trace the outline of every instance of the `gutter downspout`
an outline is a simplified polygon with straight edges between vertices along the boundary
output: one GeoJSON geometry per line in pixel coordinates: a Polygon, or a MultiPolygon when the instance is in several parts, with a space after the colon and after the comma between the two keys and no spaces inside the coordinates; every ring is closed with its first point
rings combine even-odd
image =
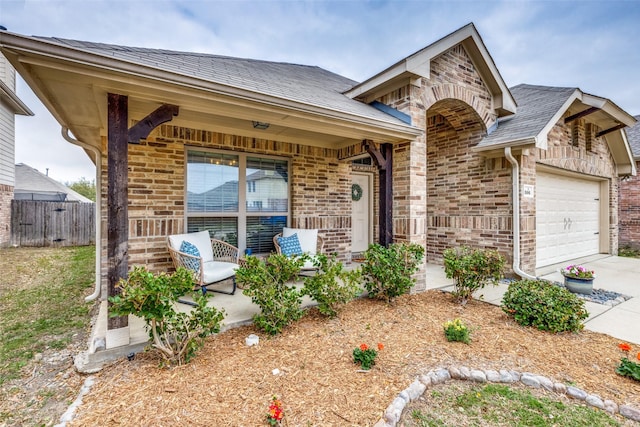
{"type": "Polygon", "coordinates": [[[101,169],[101,153],[99,149],[95,147],[73,138],[69,134],[69,128],[65,126],[62,126],[61,131],[62,137],[67,141],[82,148],[93,152],[96,160],[96,197],[95,222],[96,226],[95,235],[96,243],[95,264],[95,282],[94,293],[84,298],[87,303],[100,297],[101,293],[101,222],[101,193],[100,189],[101,169]]]}
{"type": "Polygon", "coordinates": [[[536,280],[537,278],[525,272],[520,269],[520,217],[519,176],[519,166],[517,161],[511,152],[511,147],[505,147],[505,156],[512,166],[512,189],[513,227],[513,266],[512,266],[514,273],[523,278],[532,280],[536,280]]]}

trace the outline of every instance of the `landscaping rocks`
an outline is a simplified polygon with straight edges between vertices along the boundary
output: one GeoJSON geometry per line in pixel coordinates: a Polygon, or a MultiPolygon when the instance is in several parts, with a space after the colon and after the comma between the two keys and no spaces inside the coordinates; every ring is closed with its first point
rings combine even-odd
{"type": "Polygon", "coordinates": [[[418,399],[430,385],[442,384],[452,379],[463,380],[468,380],[481,383],[489,382],[496,383],[514,383],[519,381],[524,385],[535,388],[541,388],[561,394],[565,394],[575,399],[584,401],[590,406],[604,410],[612,414],[619,414],[626,418],[636,421],[640,421],[640,409],[627,405],[618,405],[610,400],[602,400],[600,396],[587,394],[583,389],[559,383],[555,383],[549,378],[531,373],[523,373],[502,369],[498,371],[492,370],[471,369],[464,367],[450,367],[446,369],[441,368],[422,375],[411,383],[407,389],[403,390],[385,410],[383,417],[373,427],[396,427],[408,402],[418,399]]]}
{"type": "Polygon", "coordinates": [[[640,421],[640,409],[632,407],[628,405],[620,405],[619,407],[619,411],[621,415],[627,418],[631,419],[635,421],[640,421]]]}

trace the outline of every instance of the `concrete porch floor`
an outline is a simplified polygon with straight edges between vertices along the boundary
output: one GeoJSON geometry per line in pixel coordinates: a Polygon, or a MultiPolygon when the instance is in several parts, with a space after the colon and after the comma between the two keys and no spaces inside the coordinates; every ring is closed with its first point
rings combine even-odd
{"type": "MultiPolygon", "coordinates": [[[[547,267],[536,271],[537,277],[559,282],[563,280],[559,269],[571,263],[579,263],[596,271],[594,287],[616,292],[633,297],[617,306],[612,307],[590,302],[585,304],[590,315],[585,324],[585,329],[606,334],[631,343],[640,344],[640,301],[640,259],[627,258],[605,255],[597,255],[547,267]]],[[[135,316],[129,316],[129,345],[105,349],[105,339],[107,332],[107,301],[101,303],[100,311],[93,328],[88,351],[77,356],[75,362],[78,371],[90,373],[99,370],[105,363],[143,350],[148,343],[148,337],[143,320],[135,316]]],[[[209,304],[225,310],[222,331],[235,327],[251,323],[253,315],[260,310],[239,288],[233,296],[214,292],[209,304]]],[[[426,289],[440,289],[447,292],[453,289],[452,280],[446,278],[443,265],[427,264],[426,271],[426,289]]],[[[494,305],[500,305],[504,293],[509,285],[503,284],[494,287],[489,286],[473,295],[477,298],[494,305]]],[[[303,307],[313,305],[313,301],[306,296],[303,300],[303,307]]],[[[180,310],[188,311],[190,306],[183,304],[177,304],[180,310]]]]}

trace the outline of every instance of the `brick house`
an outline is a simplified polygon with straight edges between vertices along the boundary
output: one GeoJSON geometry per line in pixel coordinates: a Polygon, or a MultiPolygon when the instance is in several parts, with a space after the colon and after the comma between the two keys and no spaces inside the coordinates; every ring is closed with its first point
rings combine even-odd
{"type": "MultiPolygon", "coordinates": [[[[629,247],[637,250],[640,249],[640,177],[631,175],[626,175],[620,180],[619,223],[619,243],[621,247],[629,247]]],[[[637,124],[625,130],[636,164],[636,168],[640,167],[640,125],[637,124]]],[[[640,120],[640,116],[635,116],[636,120],[640,120]]]]}
{"type": "Polygon", "coordinates": [[[9,246],[11,239],[11,201],[14,196],[15,174],[14,164],[15,160],[15,115],[34,115],[29,109],[15,94],[16,80],[16,73],[14,69],[4,56],[0,54],[0,247],[9,246]]]}
{"type": "MultiPolygon", "coordinates": [[[[20,35],[0,31],[0,48],[60,122],[69,139],[97,156],[97,181],[101,183],[101,269],[102,297],[110,293],[115,257],[163,271],[170,267],[166,235],[203,229],[254,253],[270,251],[270,238],[284,226],[320,229],[327,252],[337,252],[344,261],[374,241],[410,241],[426,246],[427,262],[440,263],[443,248],[462,245],[498,249],[510,262],[514,273],[529,278],[538,268],[582,255],[618,252],[618,176],[635,175],[635,166],[622,128],[635,124],[635,119],[607,99],[574,89],[521,85],[508,89],[474,25],[469,24],[360,83],[317,67],[20,35]],[[112,228],[114,205],[127,214],[120,228],[112,228]],[[149,127],[142,138],[130,138],[137,126],[149,127]],[[363,191],[358,201],[351,198],[354,183],[363,191]],[[122,149],[122,127],[129,137],[122,149]]],[[[425,268],[418,275],[418,289],[425,287],[425,268]]]]}

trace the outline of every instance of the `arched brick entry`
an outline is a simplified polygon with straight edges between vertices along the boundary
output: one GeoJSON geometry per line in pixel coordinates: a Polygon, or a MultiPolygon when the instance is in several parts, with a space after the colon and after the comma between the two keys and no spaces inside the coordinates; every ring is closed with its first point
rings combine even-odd
{"type": "Polygon", "coordinates": [[[510,170],[502,159],[488,161],[471,150],[486,133],[486,123],[476,109],[462,100],[449,98],[436,101],[427,111],[426,136],[427,148],[427,261],[432,262],[441,262],[443,249],[463,245],[475,247],[499,249],[504,255],[508,255],[511,235],[511,219],[509,203],[510,185],[510,170]]]}
{"type": "Polygon", "coordinates": [[[447,83],[429,87],[424,93],[422,103],[429,109],[427,116],[438,113],[448,118],[450,123],[457,129],[456,123],[472,122],[474,123],[479,122],[483,123],[485,129],[489,128],[496,122],[496,114],[491,108],[492,102],[489,94],[485,92],[471,90],[459,84],[447,83]]]}

